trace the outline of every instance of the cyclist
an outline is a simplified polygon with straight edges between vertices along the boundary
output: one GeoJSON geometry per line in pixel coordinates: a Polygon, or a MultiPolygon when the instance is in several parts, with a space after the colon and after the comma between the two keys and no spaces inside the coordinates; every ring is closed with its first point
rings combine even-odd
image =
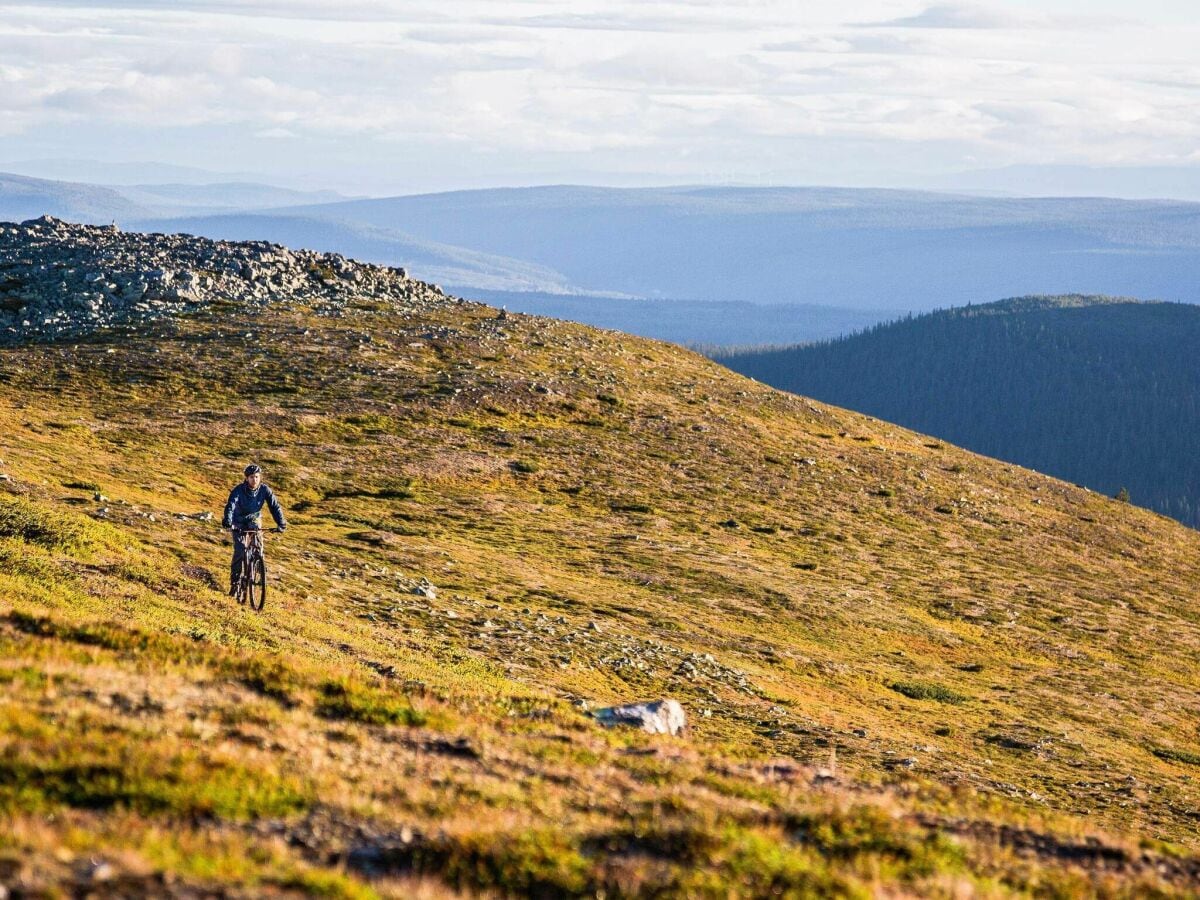
{"type": "Polygon", "coordinates": [[[280,533],[287,527],[283,511],[271,488],[262,482],[262,468],[256,464],[251,464],[244,469],[244,480],[231,491],[225,509],[221,526],[226,529],[233,529],[234,551],[230,575],[230,596],[236,593],[238,578],[246,550],[242,536],[248,531],[261,529],[262,507],[267,505],[280,533]]]}

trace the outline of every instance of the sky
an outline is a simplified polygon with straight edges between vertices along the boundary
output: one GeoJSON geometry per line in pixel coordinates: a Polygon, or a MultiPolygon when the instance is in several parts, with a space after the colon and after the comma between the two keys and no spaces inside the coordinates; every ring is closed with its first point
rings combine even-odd
{"type": "MultiPolygon", "coordinates": [[[[0,163],[91,159],[107,163],[162,162],[305,187],[383,194],[522,184],[914,184],[958,171],[1029,165],[1200,167],[1200,14],[1190,0],[1113,0],[970,3],[896,0],[846,0],[842,2],[674,0],[168,0],[0,0],[0,163]]],[[[163,173],[145,165],[145,181],[163,173]]]]}

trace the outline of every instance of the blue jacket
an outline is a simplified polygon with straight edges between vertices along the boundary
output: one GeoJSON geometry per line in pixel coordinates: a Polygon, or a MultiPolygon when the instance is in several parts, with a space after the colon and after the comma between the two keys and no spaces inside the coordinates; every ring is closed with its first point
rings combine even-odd
{"type": "Polygon", "coordinates": [[[225,528],[253,529],[261,527],[262,515],[262,507],[266,504],[279,529],[286,529],[286,523],[282,509],[272,491],[265,483],[261,483],[256,491],[251,491],[246,483],[242,482],[231,491],[225,509],[221,526],[225,528]]]}

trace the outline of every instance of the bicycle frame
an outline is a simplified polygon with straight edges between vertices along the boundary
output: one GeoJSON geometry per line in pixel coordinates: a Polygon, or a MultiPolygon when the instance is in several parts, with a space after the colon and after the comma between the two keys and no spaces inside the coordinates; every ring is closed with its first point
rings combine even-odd
{"type": "Polygon", "coordinates": [[[262,535],[265,529],[232,529],[235,535],[241,540],[248,556],[253,550],[260,554],[263,552],[263,544],[262,535]]]}
{"type": "Polygon", "coordinates": [[[254,548],[261,552],[263,548],[263,544],[262,535],[270,531],[278,533],[280,529],[268,529],[258,528],[248,529],[232,528],[227,530],[232,531],[234,535],[243,541],[243,545],[248,551],[254,548]]]}

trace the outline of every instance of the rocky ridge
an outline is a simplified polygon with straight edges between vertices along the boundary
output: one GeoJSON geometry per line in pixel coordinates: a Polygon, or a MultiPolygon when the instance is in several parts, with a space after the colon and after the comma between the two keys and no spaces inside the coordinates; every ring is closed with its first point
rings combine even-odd
{"type": "Polygon", "coordinates": [[[79,225],[46,216],[20,223],[0,223],[0,343],[82,336],[98,330],[139,326],[166,316],[191,313],[221,301],[254,307],[272,303],[308,305],[321,314],[336,315],[350,303],[376,302],[417,311],[447,302],[440,288],[409,278],[404,269],[360,263],[336,254],[291,249],[266,242],[226,242],[185,235],[124,233],[114,226],[79,225]]]}

